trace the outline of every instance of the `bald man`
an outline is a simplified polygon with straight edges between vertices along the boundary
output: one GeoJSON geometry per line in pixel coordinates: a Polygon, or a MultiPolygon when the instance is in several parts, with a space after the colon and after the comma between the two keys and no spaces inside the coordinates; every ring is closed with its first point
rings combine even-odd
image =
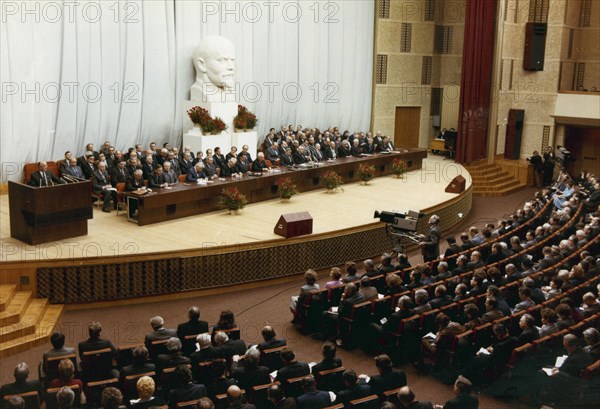
{"type": "Polygon", "coordinates": [[[16,364],[13,374],[15,382],[13,383],[3,385],[0,389],[0,400],[3,400],[5,396],[19,394],[36,391],[41,393],[41,383],[37,380],[28,380],[30,371],[28,365],[23,362],[16,364]]]}
{"type": "Polygon", "coordinates": [[[256,409],[255,405],[247,403],[243,403],[244,397],[241,390],[238,386],[232,385],[227,390],[227,400],[228,404],[227,409],[256,409]]]}
{"type": "Polygon", "coordinates": [[[48,167],[47,162],[42,161],[37,164],[37,170],[32,174],[30,179],[27,185],[34,187],[45,187],[52,186],[58,184],[64,184],[65,182],[57,177],[50,171],[48,171],[48,167]]]}

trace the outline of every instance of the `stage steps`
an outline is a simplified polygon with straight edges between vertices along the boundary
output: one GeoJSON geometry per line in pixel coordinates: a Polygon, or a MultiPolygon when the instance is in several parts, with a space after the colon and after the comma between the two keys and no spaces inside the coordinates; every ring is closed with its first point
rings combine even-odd
{"type": "Polygon", "coordinates": [[[490,164],[484,161],[479,161],[468,165],[464,165],[467,170],[470,174],[472,178],[473,190],[473,194],[477,196],[503,196],[525,188],[527,185],[521,182],[499,166],[495,164],[490,164]]]}
{"type": "Polygon", "coordinates": [[[0,358],[23,351],[48,342],[50,336],[61,316],[63,309],[63,305],[50,305],[48,299],[42,298],[34,298],[31,291],[18,291],[15,285],[0,285],[0,304],[3,309],[0,313],[0,358]]]}

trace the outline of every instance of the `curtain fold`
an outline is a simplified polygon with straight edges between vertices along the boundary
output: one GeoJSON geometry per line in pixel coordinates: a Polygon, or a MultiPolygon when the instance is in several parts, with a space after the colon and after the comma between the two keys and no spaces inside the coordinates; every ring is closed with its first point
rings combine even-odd
{"type": "Polygon", "coordinates": [[[456,151],[456,160],[461,163],[469,163],[486,157],[488,124],[492,85],[492,76],[496,23],[496,0],[467,0],[466,5],[465,28],[461,80],[461,88],[458,131],[456,151]]]}
{"type": "Polygon", "coordinates": [[[146,147],[151,142],[167,142],[178,147],[182,138],[183,101],[189,99],[189,90],[196,77],[191,57],[201,37],[218,34],[229,38],[236,46],[236,79],[239,91],[239,101],[257,114],[259,139],[272,127],[290,124],[321,127],[338,126],[343,129],[368,129],[370,123],[374,13],[373,0],[283,0],[276,2],[193,0],[117,0],[109,2],[82,0],[78,2],[60,1],[50,3],[62,6],[62,19],[49,18],[51,10],[39,1],[39,16],[23,14],[22,8],[14,14],[4,15],[0,26],[0,77],[2,84],[2,108],[0,113],[1,159],[5,166],[2,173],[2,181],[19,179],[23,164],[40,160],[58,160],[69,150],[80,156],[87,142],[99,147],[106,139],[122,150],[139,143],[146,147]]]}

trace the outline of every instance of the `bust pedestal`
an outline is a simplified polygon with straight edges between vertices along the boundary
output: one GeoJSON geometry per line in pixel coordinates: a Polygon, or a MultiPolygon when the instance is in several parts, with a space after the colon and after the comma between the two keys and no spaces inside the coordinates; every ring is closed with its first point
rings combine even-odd
{"type": "Polygon", "coordinates": [[[236,146],[239,154],[243,145],[248,145],[253,161],[256,157],[258,140],[257,132],[253,131],[238,133],[234,132],[233,119],[238,114],[238,104],[235,102],[213,102],[201,100],[189,100],[183,102],[183,146],[190,146],[194,153],[201,151],[205,153],[207,148],[214,150],[215,147],[220,147],[223,155],[228,154],[232,146],[236,146]],[[228,128],[219,135],[202,135],[200,128],[195,128],[186,111],[195,106],[199,106],[207,110],[213,118],[218,117],[224,121],[228,128]]]}

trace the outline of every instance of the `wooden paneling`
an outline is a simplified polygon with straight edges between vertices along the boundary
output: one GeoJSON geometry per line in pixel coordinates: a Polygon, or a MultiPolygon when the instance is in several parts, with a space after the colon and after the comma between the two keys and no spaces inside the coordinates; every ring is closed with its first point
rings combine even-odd
{"type": "Polygon", "coordinates": [[[419,146],[420,119],[421,119],[421,107],[396,107],[394,140],[394,144],[396,148],[415,148],[419,146]]]}

